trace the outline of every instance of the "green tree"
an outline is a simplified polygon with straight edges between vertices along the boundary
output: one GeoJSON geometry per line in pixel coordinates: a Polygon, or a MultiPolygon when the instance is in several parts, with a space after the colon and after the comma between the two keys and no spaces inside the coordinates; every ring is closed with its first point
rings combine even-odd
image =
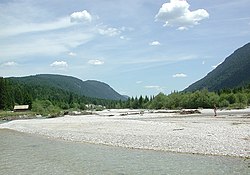
{"type": "Polygon", "coordinates": [[[247,105],[247,95],[243,93],[238,92],[236,95],[237,101],[239,103],[244,104],[242,105],[247,105]]]}
{"type": "Polygon", "coordinates": [[[141,108],[139,109],[143,108],[143,103],[144,101],[142,96],[140,96],[138,102],[138,108],[141,108]]]}
{"type": "Polygon", "coordinates": [[[24,98],[23,100],[24,97],[22,89],[18,86],[15,90],[14,92],[14,96],[15,102],[16,103],[20,105],[24,104],[24,98]]]}
{"type": "Polygon", "coordinates": [[[23,104],[28,105],[29,105],[29,108],[31,111],[32,107],[32,99],[28,92],[26,92],[24,93],[23,104]]]}
{"type": "Polygon", "coordinates": [[[208,107],[213,108],[214,105],[218,105],[219,103],[219,99],[220,99],[219,95],[214,92],[210,92],[209,95],[209,100],[210,106],[208,107]]]}
{"type": "Polygon", "coordinates": [[[232,104],[236,103],[237,99],[235,95],[236,94],[231,93],[229,94],[228,94],[226,98],[229,103],[232,104]]]}
{"type": "Polygon", "coordinates": [[[68,104],[71,105],[72,105],[74,101],[73,94],[71,92],[69,97],[68,104]]]}
{"type": "Polygon", "coordinates": [[[166,100],[166,96],[162,93],[159,93],[151,102],[150,108],[155,109],[160,109],[164,108],[166,100]]]}
{"type": "Polygon", "coordinates": [[[4,94],[5,96],[5,91],[4,78],[2,77],[0,77],[0,110],[3,109],[4,109],[5,105],[5,97],[4,94]]]}
{"type": "Polygon", "coordinates": [[[219,107],[227,107],[231,104],[225,99],[223,99],[223,100],[219,102],[219,107]]]}
{"type": "Polygon", "coordinates": [[[139,107],[139,101],[137,97],[135,97],[134,101],[132,103],[132,108],[134,109],[138,109],[139,107]]]}

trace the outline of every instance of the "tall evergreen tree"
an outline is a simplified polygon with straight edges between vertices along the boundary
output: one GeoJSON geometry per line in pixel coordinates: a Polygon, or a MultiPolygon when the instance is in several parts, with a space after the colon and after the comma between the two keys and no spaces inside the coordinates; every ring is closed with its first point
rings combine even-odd
{"type": "Polygon", "coordinates": [[[5,105],[3,104],[5,103],[4,98],[4,92],[5,94],[4,90],[5,92],[4,82],[4,78],[2,77],[0,77],[0,109],[4,109],[5,105]]]}

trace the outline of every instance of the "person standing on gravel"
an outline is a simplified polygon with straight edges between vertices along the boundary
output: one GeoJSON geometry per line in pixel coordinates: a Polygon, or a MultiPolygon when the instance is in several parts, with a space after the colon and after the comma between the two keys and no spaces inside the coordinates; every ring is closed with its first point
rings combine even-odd
{"type": "Polygon", "coordinates": [[[216,118],[217,114],[217,108],[215,104],[214,105],[214,115],[216,118]]]}

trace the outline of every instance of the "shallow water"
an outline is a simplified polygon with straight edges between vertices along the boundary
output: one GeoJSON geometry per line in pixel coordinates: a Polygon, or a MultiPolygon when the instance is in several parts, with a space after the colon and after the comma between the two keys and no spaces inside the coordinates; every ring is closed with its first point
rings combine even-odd
{"type": "Polygon", "coordinates": [[[9,130],[0,130],[0,147],[1,151],[0,156],[0,174],[10,175],[15,174],[25,175],[32,174],[85,174],[155,174],[169,174],[173,175],[186,174],[193,174],[198,175],[202,174],[209,175],[213,174],[242,175],[250,173],[250,161],[239,158],[235,158],[219,156],[209,156],[186,154],[173,153],[157,151],[142,150],[138,150],[83,143],[78,143],[49,139],[44,137],[16,132],[9,130]]]}

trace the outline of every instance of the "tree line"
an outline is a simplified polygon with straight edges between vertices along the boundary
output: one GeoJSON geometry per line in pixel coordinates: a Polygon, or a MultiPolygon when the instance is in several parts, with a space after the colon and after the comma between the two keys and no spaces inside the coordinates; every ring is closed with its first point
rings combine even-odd
{"type": "Polygon", "coordinates": [[[76,109],[85,110],[87,104],[92,104],[99,107],[100,109],[107,108],[109,109],[114,108],[119,109],[123,108],[138,109],[172,109],[193,108],[191,109],[200,108],[213,108],[214,105],[221,108],[244,108],[250,105],[250,84],[247,86],[231,89],[225,89],[215,92],[210,92],[205,89],[192,92],[174,92],[168,95],[161,93],[155,96],[149,96],[132,97],[125,101],[119,101],[93,98],[78,95],[64,90],[47,86],[37,85],[30,85],[19,83],[0,77],[0,110],[13,110],[14,105],[29,105],[31,110],[40,114],[56,113],[63,110],[76,109]]]}
{"type": "Polygon", "coordinates": [[[49,113],[55,113],[63,110],[74,109],[79,109],[83,110],[86,109],[86,104],[92,104],[98,106],[104,106],[108,108],[115,108],[117,101],[111,100],[93,98],[82,96],[60,89],[52,87],[40,85],[31,85],[20,83],[7,79],[0,77],[0,110],[13,110],[14,105],[29,105],[29,109],[40,114],[49,113]]]}
{"type": "Polygon", "coordinates": [[[213,108],[215,104],[217,107],[224,108],[244,108],[250,105],[250,83],[249,85],[232,89],[225,89],[215,92],[210,92],[206,89],[200,90],[193,92],[174,92],[168,95],[160,93],[154,97],[148,98],[147,96],[143,98],[142,96],[128,99],[128,101],[122,103],[120,106],[127,108],[140,109],[138,108],[153,109],[186,109],[209,108],[213,108]]]}

